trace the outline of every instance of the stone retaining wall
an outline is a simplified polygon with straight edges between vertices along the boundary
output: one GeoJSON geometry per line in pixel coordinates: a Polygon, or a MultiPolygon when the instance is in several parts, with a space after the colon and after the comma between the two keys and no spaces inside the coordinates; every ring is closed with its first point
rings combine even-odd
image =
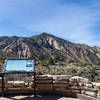
{"type": "MultiPolygon", "coordinates": [[[[80,77],[74,76],[76,77],[72,77],[67,75],[39,75],[37,76],[36,77],[36,86],[37,91],[42,93],[43,92],[50,93],[50,92],[54,93],[58,93],[67,95],[68,94],[72,95],[75,94],[77,95],[78,93],[86,95],[93,97],[98,98],[100,99],[100,83],[93,83],[88,80],[88,79],[80,77]]],[[[33,83],[35,81],[31,80],[34,81],[30,83],[26,83],[23,81],[10,81],[5,83],[5,90],[8,91],[33,91],[33,87],[32,89],[33,83]]],[[[1,89],[1,78],[0,81],[0,92],[2,92],[1,89]]]]}

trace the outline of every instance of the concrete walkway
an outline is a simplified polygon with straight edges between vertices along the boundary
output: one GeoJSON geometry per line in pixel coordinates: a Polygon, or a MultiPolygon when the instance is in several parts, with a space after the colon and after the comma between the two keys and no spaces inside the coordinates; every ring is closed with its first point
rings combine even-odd
{"type": "Polygon", "coordinates": [[[47,96],[40,96],[36,97],[30,96],[14,96],[4,97],[0,97],[0,100],[81,100],[76,98],[65,97],[63,96],[64,97],[60,96],[55,96],[49,95],[47,96]]]}

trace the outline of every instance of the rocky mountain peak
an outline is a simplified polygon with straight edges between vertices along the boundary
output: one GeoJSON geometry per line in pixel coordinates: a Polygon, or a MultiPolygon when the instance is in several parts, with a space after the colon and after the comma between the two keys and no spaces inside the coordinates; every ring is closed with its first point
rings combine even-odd
{"type": "Polygon", "coordinates": [[[42,34],[36,35],[32,37],[0,37],[0,50],[7,51],[5,52],[11,53],[18,56],[20,58],[28,58],[32,55],[35,55],[33,56],[37,57],[41,54],[47,54],[52,57],[53,56],[57,54],[58,55],[60,55],[64,57],[66,61],[67,60],[72,60],[76,61],[83,62],[93,63],[100,62],[100,48],[96,46],[97,47],[91,47],[85,44],[75,44],[63,39],[57,37],[47,33],[43,32],[42,34]]]}

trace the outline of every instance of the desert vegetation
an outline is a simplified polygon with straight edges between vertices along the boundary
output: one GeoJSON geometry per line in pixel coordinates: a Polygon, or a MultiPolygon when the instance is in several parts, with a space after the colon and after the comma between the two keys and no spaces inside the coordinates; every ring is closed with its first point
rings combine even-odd
{"type": "MultiPolygon", "coordinates": [[[[33,55],[31,55],[29,59],[35,59],[35,69],[37,74],[40,75],[46,74],[57,75],[64,75],[79,76],[86,78],[87,78],[92,81],[99,82],[100,82],[100,64],[99,62],[94,64],[90,64],[83,62],[79,62],[72,60],[68,60],[68,61],[64,59],[65,58],[61,55],[56,55],[52,56],[52,57],[47,54],[40,54],[37,58],[33,55]]],[[[18,57],[11,54],[9,54],[5,52],[0,51],[0,70],[1,72],[4,62],[4,60],[8,58],[18,58],[18,57]]]]}
{"type": "Polygon", "coordinates": [[[52,57],[47,56],[44,54],[45,55],[40,55],[37,61],[36,62],[36,71],[38,75],[48,74],[55,75],[68,75],[75,76],[79,76],[90,79],[91,81],[100,82],[100,77],[99,79],[100,75],[100,63],[93,64],[89,64],[84,62],[79,62],[71,60],[65,61],[62,56],[57,55],[53,55],[55,56],[51,58],[52,57]]]}

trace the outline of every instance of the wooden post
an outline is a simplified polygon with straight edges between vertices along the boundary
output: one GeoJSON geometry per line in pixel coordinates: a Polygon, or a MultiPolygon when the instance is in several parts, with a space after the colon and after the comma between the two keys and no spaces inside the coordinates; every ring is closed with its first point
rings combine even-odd
{"type": "Polygon", "coordinates": [[[34,86],[33,84],[34,88],[34,97],[36,97],[36,73],[34,71],[34,86]]]}
{"type": "Polygon", "coordinates": [[[4,98],[4,74],[2,74],[2,95],[4,98]]]}

